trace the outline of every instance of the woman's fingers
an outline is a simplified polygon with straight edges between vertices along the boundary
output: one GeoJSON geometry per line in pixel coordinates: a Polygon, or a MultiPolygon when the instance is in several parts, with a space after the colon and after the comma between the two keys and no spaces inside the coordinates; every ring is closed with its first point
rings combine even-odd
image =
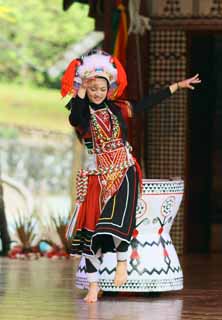
{"type": "Polygon", "coordinates": [[[195,80],[199,78],[199,74],[194,75],[196,76],[191,77],[192,80],[195,80]]]}
{"type": "Polygon", "coordinates": [[[195,76],[190,79],[193,83],[200,83],[201,81],[201,79],[199,79],[199,74],[196,74],[195,76]]]}
{"type": "Polygon", "coordinates": [[[188,79],[187,83],[187,87],[190,89],[194,90],[196,88],[190,84],[196,84],[201,83],[201,79],[199,79],[199,74],[196,74],[196,75],[189,79],[188,79]]]}
{"type": "Polygon", "coordinates": [[[195,87],[191,85],[195,82],[193,82],[189,80],[188,80],[184,82],[184,86],[182,87],[187,88],[193,90],[195,89],[195,87]]]}
{"type": "Polygon", "coordinates": [[[92,78],[84,78],[82,82],[82,86],[85,88],[87,88],[92,81],[95,80],[95,77],[90,77],[92,78]]]}

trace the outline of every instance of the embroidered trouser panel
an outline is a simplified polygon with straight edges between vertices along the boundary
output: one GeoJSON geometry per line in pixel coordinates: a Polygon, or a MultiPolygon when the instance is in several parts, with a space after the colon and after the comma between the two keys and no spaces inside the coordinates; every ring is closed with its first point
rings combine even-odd
{"type": "MultiPolygon", "coordinates": [[[[86,269],[87,277],[89,282],[98,282],[99,278],[99,274],[98,272],[100,265],[102,261],[102,255],[101,250],[99,250],[96,255],[90,256],[88,256],[85,258],[86,262],[86,269]]],[[[127,255],[128,247],[129,245],[124,241],[122,241],[115,237],[113,237],[113,241],[115,245],[116,249],[117,259],[119,261],[123,261],[127,260],[127,255]]]]}

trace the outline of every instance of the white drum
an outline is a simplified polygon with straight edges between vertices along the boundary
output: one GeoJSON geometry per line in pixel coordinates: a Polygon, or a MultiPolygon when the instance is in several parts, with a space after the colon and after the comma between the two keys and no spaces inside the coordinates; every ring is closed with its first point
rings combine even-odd
{"type": "MultiPolygon", "coordinates": [[[[116,253],[105,253],[100,269],[100,288],[104,291],[152,292],[155,291],[159,292],[164,291],[179,290],[183,288],[183,275],[179,260],[169,233],[178,210],[182,199],[184,187],[183,181],[179,180],[172,181],[170,180],[150,180],[144,179],[142,197],[138,200],[136,222],[136,228],[134,231],[128,251],[128,280],[126,284],[120,287],[115,287],[113,284],[116,262],[116,253]]],[[[85,259],[82,257],[76,276],[76,285],[80,288],[87,288],[88,286],[85,271],[85,259]]]]}

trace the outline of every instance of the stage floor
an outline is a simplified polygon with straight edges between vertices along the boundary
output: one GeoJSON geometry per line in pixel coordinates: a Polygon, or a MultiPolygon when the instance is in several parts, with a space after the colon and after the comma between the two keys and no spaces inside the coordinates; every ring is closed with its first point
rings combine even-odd
{"type": "Polygon", "coordinates": [[[84,320],[129,320],[178,320],[182,319],[193,320],[222,320],[222,256],[215,256],[188,256],[183,259],[182,263],[185,279],[185,287],[182,291],[162,293],[156,297],[137,295],[119,295],[115,297],[103,296],[98,303],[87,305],[82,299],[86,293],[73,287],[73,269],[76,262],[71,260],[48,260],[44,258],[34,261],[28,261],[12,260],[4,258],[0,258],[0,320],[24,320],[28,319],[49,320],[63,320],[67,319],[84,320]]]}

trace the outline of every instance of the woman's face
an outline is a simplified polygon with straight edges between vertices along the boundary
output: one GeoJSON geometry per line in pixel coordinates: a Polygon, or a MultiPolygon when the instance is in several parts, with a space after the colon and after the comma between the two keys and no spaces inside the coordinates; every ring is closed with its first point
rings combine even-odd
{"type": "Polygon", "coordinates": [[[108,90],[107,83],[108,82],[104,79],[100,78],[96,78],[89,81],[87,88],[87,95],[91,103],[99,104],[102,103],[105,98],[106,98],[108,90]]]}

